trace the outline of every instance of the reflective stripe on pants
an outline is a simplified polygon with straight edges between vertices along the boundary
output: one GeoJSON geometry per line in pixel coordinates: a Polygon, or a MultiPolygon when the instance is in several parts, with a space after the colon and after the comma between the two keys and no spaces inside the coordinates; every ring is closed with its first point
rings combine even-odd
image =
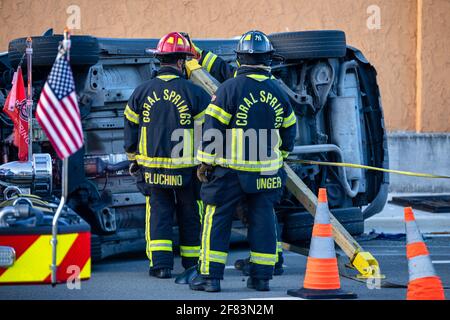
{"type": "Polygon", "coordinates": [[[173,254],[172,243],[173,235],[172,231],[173,225],[173,214],[176,213],[179,228],[180,242],[180,251],[182,259],[182,264],[184,268],[189,268],[197,264],[199,255],[200,243],[201,221],[200,214],[202,209],[198,199],[198,187],[193,177],[193,182],[184,188],[150,188],[150,197],[147,197],[146,224],[146,229],[147,255],[150,261],[150,267],[154,269],[163,268],[173,268],[173,254]]]}
{"type": "Polygon", "coordinates": [[[277,239],[273,206],[274,197],[271,191],[256,193],[245,193],[240,184],[239,180],[234,171],[230,169],[230,174],[220,177],[213,177],[211,182],[202,185],[201,196],[206,205],[206,211],[204,219],[202,237],[202,245],[200,261],[200,273],[206,277],[222,279],[226,261],[226,255],[228,251],[232,225],[233,215],[239,202],[245,197],[249,210],[248,214],[249,224],[248,238],[253,255],[256,259],[252,264],[250,272],[253,277],[261,279],[271,279],[276,258],[277,250],[276,244],[277,239]],[[213,204],[208,202],[212,197],[212,193],[220,195],[220,203],[213,204]]]}

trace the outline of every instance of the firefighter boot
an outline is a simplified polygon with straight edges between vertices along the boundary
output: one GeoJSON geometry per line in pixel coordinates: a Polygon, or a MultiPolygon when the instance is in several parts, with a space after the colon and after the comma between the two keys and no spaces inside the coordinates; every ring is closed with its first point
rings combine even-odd
{"type": "Polygon", "coordinates": [[[274,267],[274,271],[273,275],[278,276],[278,275],[282,275],[284,272],[283,263],[284,261],[283,254],[282,252],[278,252],[278,260],[275,265],[274,267]]]}
{"type": "MultiPolygon", "coordinates": [[[[235,265],[235,269],[241,271],[244,276],[249,276],[250,274],[250,258],[245,258],[247,259],[240,259],[236,260],[235,265]]],[[[284,260],[282,251],[281,253],[280,251],[278,254],[278,260],[276,264],[275,263],[274,271],[273,275],[276,276],[282,275],[284,272],[283,264],[284,260]]]]}
{"type": "Polygon", "coordinates": [[[167,268],[162,268],[158,269],[151,269],[149,270],[149,274],[150,276],[162,279],[166,279],[171,278],[171,269],[167,268]]]}
{"type": "Polygon", "coordinates": [[[248,256],[248,258],[236,260],[234,265],[236,270],[237,270],[241,271],[244,276],[249,276],[250,274],[250,259],[248,256]]]}
{"type": "Polygon", "coordinates": [[[220,281],[219,279],[211,278],[206,278],[201,275],[199,275],[193,279],[190,283],[189,286],[191,290],[200,291],[213,292],[217,292],[221,291],[220,285],[220,281]]]}
{"type": "Polygon", "coordinates": [[[251,277],[249,277],[247,281],[247,288],[252,289],[259,291],[270,291],[269,284],[269,280],[267,279],[258,279],[251,277]]]}
{"type": "Polygon", "coordinates": [[[176,277],[175,282],[177,284],[187,284],[191,283],[193,279],[197,277],[198,273],[198,264],[187,269],[181,274],[176,277]]]}

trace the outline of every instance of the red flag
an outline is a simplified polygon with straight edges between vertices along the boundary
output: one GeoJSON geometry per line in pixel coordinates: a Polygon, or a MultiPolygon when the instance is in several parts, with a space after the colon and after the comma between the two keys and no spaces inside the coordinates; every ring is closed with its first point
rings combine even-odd
{"type": "Polygon", "coordinates": [[[24,84],[21,67],[18,68],[14,75],[12,88],[5,102],[3,110],[11,119],[14,125],[14,145],[18,147],[19,151],[18,157],[20,161],[28,161],[28,145],[29,141],[28,134],[28,115],[26,103],[26,97],[24,84]]]}
{"type": "Polygon", "coordinates": [[[46,134],[56,152],[61,159],[67,158],[78,150],[83,146],[83,134],[80,114],[75,91],[75,86],[71,69],[69,64],[65,55],[57,57],[52,69],[44,86],[36,110],[36,118],[46,134]]]}

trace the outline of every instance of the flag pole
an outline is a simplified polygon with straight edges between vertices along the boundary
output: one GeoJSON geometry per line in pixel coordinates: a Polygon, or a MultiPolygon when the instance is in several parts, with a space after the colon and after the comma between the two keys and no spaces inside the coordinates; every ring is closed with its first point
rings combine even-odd
{"type": "MultiPolygon", "coordinates": [[[[62,181],[62,195],[63,195],[65,199],[67,199],[68,193],[68,158],[70,157],[67,157],[63,159],[62,181]]],[[[70,64],[70,50],[71,44],[70,35],[70,31],[68,27],[64,28],[64,33],[63,48],[66,55],[67,60],[70,64]]]]}
{"type": "Polygon", "coordinates": [[[33,56],[32,40],[29,36],[26,41],[26,45],[27,67],[27,79],[28,83],[27,88],[27,101],[26,106],[27,104],[28,122],[28,160],[32,162],[32,111],[33,103],[32,80],[32,54],[33,56]]]}
{"type": "MultiPolygon", "coordinates": [[[[66,200],[68,195],[68,157],[63,159],[62,167],[61,188],[61,197],[60,202],[57,209],[52,221],[52,237],[51,241],[52,249],[52,263],[50,267],[51,271],[51,283],[53,287],[57,285],[57,240],[58,224],[58,220],[61,214],[66,200]]],[[[64,30],[64,38],[62,42],[62,47],[58,54],[57,59],[66,54],[67,60],[70,61],[70,32],[67,26],[64,30]]]]}

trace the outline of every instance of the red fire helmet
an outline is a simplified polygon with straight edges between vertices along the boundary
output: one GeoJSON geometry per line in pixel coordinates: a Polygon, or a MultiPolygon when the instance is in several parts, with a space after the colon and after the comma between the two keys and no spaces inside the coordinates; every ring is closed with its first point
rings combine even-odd
{"type": "Polygon", "coordinates": [[[191,47],[189,42],[184,36],[177,32],[171,32],[161,38],[157,46],[157,49],[153,52],[157,55],[182,54],[184,54],[192,56],[191,47]]]}

